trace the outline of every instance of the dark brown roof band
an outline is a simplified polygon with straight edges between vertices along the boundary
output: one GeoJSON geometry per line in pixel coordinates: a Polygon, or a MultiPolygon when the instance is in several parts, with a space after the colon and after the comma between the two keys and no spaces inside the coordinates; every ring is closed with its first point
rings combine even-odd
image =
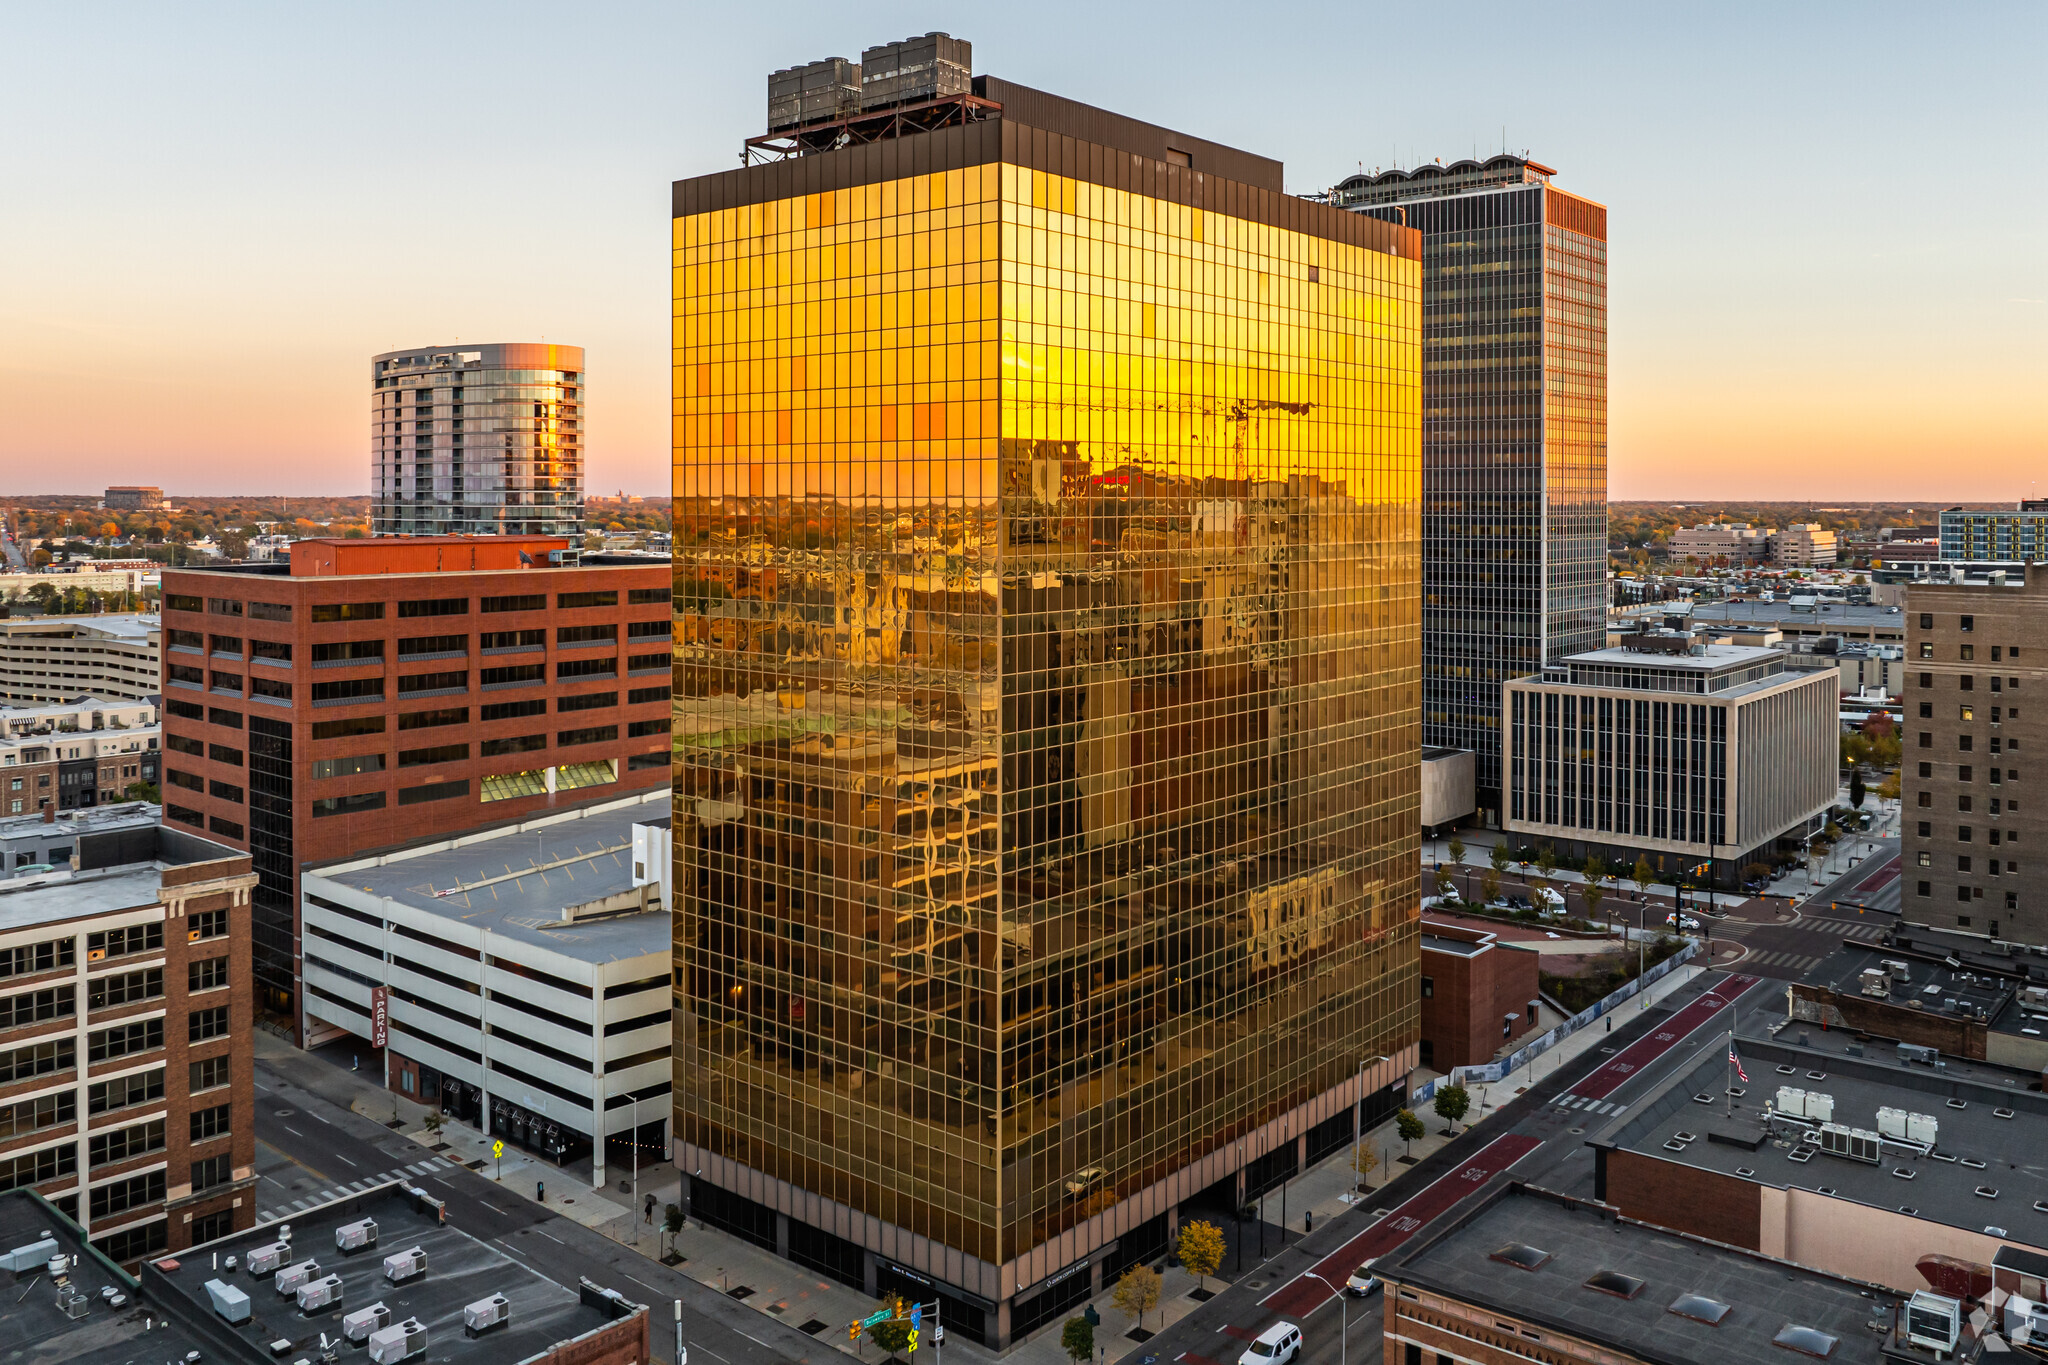
{"type": "Polygon", "coordinates": [[[999,118],[677,181],[672,186],[673,217],[681,217],[1001,161],[1357,247],[1420,260],[1422,247],[1417,230],[1113,148],[999,118]]]}

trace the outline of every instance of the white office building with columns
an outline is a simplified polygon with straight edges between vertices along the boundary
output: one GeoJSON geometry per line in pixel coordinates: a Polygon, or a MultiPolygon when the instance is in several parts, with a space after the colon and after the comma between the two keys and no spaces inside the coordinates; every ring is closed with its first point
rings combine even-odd
{"type": "Polygon", "coordinates": [[[302,875],[303,965],[309,1046],[347,1034],[381,1055],[389,1087],[508,1144],[573,1168],[589,1160],[593,1188],[634,1162],[646,1170],[667,1161],[671,1081],[671,926],[666,902],[668,790],[662,789],[551,812],[511,824],[309,867],[302,875]]]}
{"type": "Polygon", "coordinates": [[[1837,793],[1839,680],[1835,671],[1789,671],[1782,650],[1714,644],[1689,634],[1649,631],[1623,637],[1623,645],[1567,657],[1505,687],[1502,726],[1508,778],[1506,831],[1515,845],[1550,847],[1571,859],[1595,854],[1625,875],[1639,857],[1667,875],[1709,876],[1718,885],[1738,884],[1752,863],[1799,845],[1822,825],[1837,793]]]}

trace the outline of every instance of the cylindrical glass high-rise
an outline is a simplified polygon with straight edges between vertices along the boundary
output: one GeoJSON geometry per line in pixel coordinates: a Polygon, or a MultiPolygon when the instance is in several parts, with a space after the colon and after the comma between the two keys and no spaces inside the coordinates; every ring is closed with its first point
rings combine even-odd
{"type": "Polygon", "coordinates": [[[372,461],[374,534],[549,534],[581,539],[584,504],[582,469],[585,358],[581,347],[534,343],[419,348],[373,356],[372,461]]]}

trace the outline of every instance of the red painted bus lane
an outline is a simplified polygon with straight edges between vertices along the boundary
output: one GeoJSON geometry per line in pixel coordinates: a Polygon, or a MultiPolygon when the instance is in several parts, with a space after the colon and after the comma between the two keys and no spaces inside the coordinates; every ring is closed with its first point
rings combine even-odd
{"type": "Polygon", "coordinates": [[[1655,1031],[1641,1038],[1571,1088],[1568,1093],[1590,1100],[1603,1100],[1645,1067],[1725,1010],[1762,978],[1735,974],[1661,1024],[1655,1031]]]}
{"type": "Polygon", "coordinates": [[[1391,1252],[1424,1226],[1542,1144],[1538,1138],[1509,1133],[1481,1148],[1465,1165],[1439,1178],[1315,1266],[1312,1271],[1270,1295],[1262,1305],[1290,1321],[1299,1321],[1327,1301],[1333,1292],[1324,1281],[1340,1286],[1362,1262],[1391,1252]]]}

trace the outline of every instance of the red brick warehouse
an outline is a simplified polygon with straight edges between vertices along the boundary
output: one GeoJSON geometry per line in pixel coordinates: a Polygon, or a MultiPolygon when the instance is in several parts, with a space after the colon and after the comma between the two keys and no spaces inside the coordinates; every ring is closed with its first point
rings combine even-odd
{"type": "Polygon", "coordinates": [[[671,590],[667,565],[560,564],[568,541],[544,536],[423,537],[298,541],[288,566],[174,570],[164,573],[164,818],[251,852],[257,874],[252,952],[260,1009],[303,1034],[298,871],[304,864],[491,826],[669,781],[671,590]]]}

